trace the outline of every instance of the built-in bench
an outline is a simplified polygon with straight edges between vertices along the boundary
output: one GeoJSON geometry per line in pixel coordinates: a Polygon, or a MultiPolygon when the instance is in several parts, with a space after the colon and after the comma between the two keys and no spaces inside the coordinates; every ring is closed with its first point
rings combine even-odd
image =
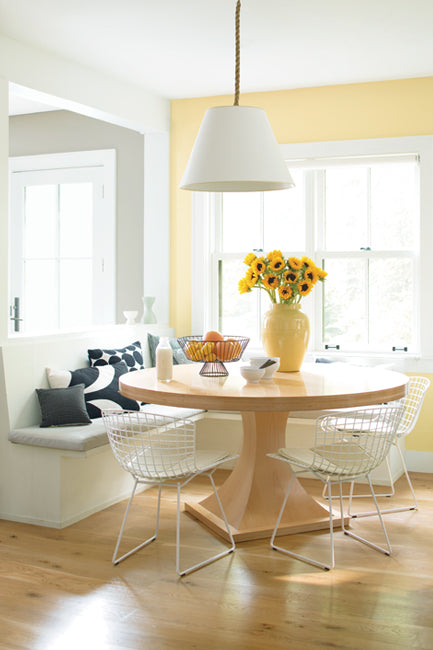
{"type": "MultiPolygon", "coordinates": [[[[123,347],[137,340],[141,340],[145,367],[151,366],[147,340],[148,332],[159,335],[172,335],[172,329],[159,326],[137,324],[133,326],[120,325],[93,330],[89,332],[42,337],[11,339],[0,351],[0,518],[62,528],[129,496],[131,487],[131,477],[119,466],[112,453],[101,418],[88,425],[72,427],[39,428],[40,411],[35,388],[48,388],[46,368],[73,370],[88,366],[87,349],[96,347],[111,348],[123,347]]],[[[173,409],[174,414],[188,416],[193,413],[197,421],[197,448],[219,447],[238,454],[242,443],[242,421],[239,413],[203,412],[173,409]]],[[[292,413],[287,426],[288,443],[293,446],[308,446],[312,442],[314,434],[314,419],[319,413],[292,413]]],[[[172,414],[171,408],[148,404],[145,409],[172,414]]],[[[387,485],[387,477],[383,471],[376,476],[376,483],[387,485]]],[[[395,479],[402,473],[400,467],[395,467],[395,479]]]]}
{"type": "MultiPolygon", "coordinates": [[[[132,326],[122,325],[100,328],[91,331],[33,338],[16,337],[0,348],[0,518],[62,528],[128,496],[131,488],[131,477],[121,469],[113,456],[102,419],[94,419],[89,425],[40,428],[41,415],[35,388],[49,388],[45,368],[72,370],[89,366],[87,350],[93,348],[116,348],[123,347],[137,340],[141,341],[145,368],[151,365],[147,341],[147,332],[159,335],[173,335],[169,327],[137,324],[132,326]]],[[[144,409],[186,416],[198,413],[189,409],[175,409],[147,404],[144,409]]]]}

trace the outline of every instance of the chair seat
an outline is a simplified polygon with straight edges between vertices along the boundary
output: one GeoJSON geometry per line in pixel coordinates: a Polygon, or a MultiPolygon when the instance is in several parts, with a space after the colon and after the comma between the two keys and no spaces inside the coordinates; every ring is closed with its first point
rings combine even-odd
{"type": "Polygon", "coordinates": [[[276,457],[288,461],[306,470],[318,472],[322,474],[349,477],[363,475],[371,462],[371,458],[364,448],[356,444],[353,439],[348,443],[341,442],[337,445],[326,445],[318,446],[315,450],[307,448],[280,448],[276,457]],[[351,459],[338,466],[327,457],[331,452],[334,459],[339,456],[343,459],[350,455],[351,459]],[[356,470],[352,465],[356,464],[356,470]]]}
{"type": "Polygon", "coordinates": [[[215,465],[231,458],[227,452],[216,450],[198,450],[193,454],[182,459],[182,462],[173,462],[173,451],[167,449],[166,456],[166,462],[163,462],[164,458],[160,454],[156,462],[153,456],[152,449],[150,448],[141,451],[128,463],[130,472],[134,475],[148,480],[157,481],[176,479],[207,470],[215,465]]]}

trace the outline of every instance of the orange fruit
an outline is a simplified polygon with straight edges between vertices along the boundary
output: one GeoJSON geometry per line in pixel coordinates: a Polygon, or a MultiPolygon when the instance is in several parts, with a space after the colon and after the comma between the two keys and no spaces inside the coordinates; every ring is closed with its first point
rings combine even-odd
{"type": "Polygon", "coordinates": [[[234,339],[227,339],[227,342],[231,342],[231,343],[233,347],[232,359],[239,356],[242,352],[242,348],[240,343],[234,339]]]}
{"type": "Polygon", "coordinates": [[[208,341],[223,341],[224,339],[223,335],[221,335],[218,331],[214,331],[212,330],[207,332],[206,332],[204,336],[203,337],[203,341],[207,342],[208,341]]]}
{"type": "Polygon", "coordinates": [[[223,341],[215,343],[215,353],[217,358],[221,361],[230,361],[235,356],[234,351],[233,342],[228,340],[227,341],[223,341]]]}

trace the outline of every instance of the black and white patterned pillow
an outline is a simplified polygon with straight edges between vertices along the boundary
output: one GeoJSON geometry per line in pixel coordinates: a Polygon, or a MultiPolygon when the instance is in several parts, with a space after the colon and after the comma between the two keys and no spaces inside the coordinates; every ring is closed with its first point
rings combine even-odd
{"type": "Polygon", "coordinates": [[[83,368],[72,371],[46,369],[50,388],[57,388],[84,384],[84,395],[87,411],[91,419],[101,418],[101,410],[119,408],[127,410],[139,410],[139,403],[124,396],[119,393],[119,377],[129,371],[123,361],[116,364],[108,364],[96,367],[83,368]]]}
{"type": "Polygon", "coordinates": [[[88,356],[91,367],[96,366],[100,366],[120,363],[118,362],[124,361],[128,371],[132,371],[142,369],[144,368],[142,350],[140,341],[137,341],[123,348],[115,349],[88,349],[88,356]]]}

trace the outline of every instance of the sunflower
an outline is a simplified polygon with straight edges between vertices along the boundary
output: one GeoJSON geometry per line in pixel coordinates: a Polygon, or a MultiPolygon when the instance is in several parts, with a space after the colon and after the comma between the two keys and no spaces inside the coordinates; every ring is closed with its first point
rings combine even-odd
{"type": "Polygon", "coordinates": [[[319,279],[319,270],[314,266],[310,267],[308,267],[305,272],[304,277],[305,279],[310,281],[314,286],[319,279]]]}
{"type": "Polygon", "coordinates": [[[273,274],[268,274],[263,277],[263,283],[266,288],[270,289],[274,289],[279,286],[278,285],[279,283],[277,275],[273,274]]]}
{"type": "Polygon", "coordinates": [[[276,272],[281,271],[284,267],[284,260],[280,257],[274,256],[270,261],[269,267],[274,271],[276,272]]]}
{"type": "Polygon", "coordinates": [[[314,263],[309,257],[305,256],[303,256],[301,260],[302,264],[307,268],[315,268],[315,264],[314,263]]]}
{"type": "Polygon", "coordinates": [[[251,291],[251,289],[246,279],[247,278],[243,278],[239,281],[238,285],[238,289],[240,294],[243,294],[251,291]]]}
{"type": "Polygon", "coordinates": [[[259,276],[258,275],[254,269],[250,267],[247,271],[246,273],[245,280],[250,288],[252,288],[257,282],[259,276]]]}
{"type": "Polygon", "coordinates": [[[283,272],[283,279],[285,283],[296,283],[299,278],[299,273],[291,270],[290,270],[283,272]]]}
{"type": "Polygon", "coordinates": [[[309,294],[313,287],[313,285],[310,280],[304,279],[298,283],[297,288],[300,295],[304,296],[309,294]]]}
{"type": "Polygon", "coordinates": [[[239,282],[238,286],[240,294],[249,293],[254,289],[259,289],[266,292],[273,304],[294,304],[298,305],[303,297],[308,295],[316,284],[324,281],[328,274],[325,270],[316,265],[312,259],[306,256],[299,257],[293,256],[285,258],[280,250],[275,249],[266,254],[257,248],[255,252],[251,252],[245,257],[244,262],[248,267],[246,274],[239,282]]]}
{"type": "Polygon", "coordinates": [[[299,270],[301,269],[303,265],[302,261],[298,258],[294,257],[290,257],[288,260],[288,264],[292,270],[299,270]]]}
{"type": "Polygon", "coordinates": [[[271,261],[275,258],[282,258],[282,252],[279,250],[275,250],[268,253],[267,258],[271,261]]]}
{"type": "Polygon", "coordinates": [[[264,257],[259,257],[261,258],[255,258],[251,264],[251,268],[259,275],[266,269],[266,263],[264,257]]]}
{"type": "Polygon", "coordinates": [[[251,252],[245,257],[244,262],[246,265],[250,266],[252,262],[256,259],[256,255],[255,254],[251,252]]]}
{"type": "Polygon", "coordinates": [[[282,285],[278,288],[278,292],[282,299],[285,300],[291,298],[293,294],[292,288],[286,285],[282,285]]]}

